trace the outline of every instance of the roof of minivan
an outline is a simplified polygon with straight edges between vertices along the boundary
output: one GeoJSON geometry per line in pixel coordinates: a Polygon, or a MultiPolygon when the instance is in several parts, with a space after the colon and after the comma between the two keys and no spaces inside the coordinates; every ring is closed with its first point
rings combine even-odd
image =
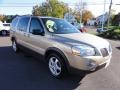
{"type": "Polygon", "coordinates": [[[38,16],[36,17],[43,18],[52,18],[61,19],[59,18],[47,16],[38,16]]]}
{"type": "Polygon", "coordinates": [[[59,18],[48,16],[38,16],[26,15],[23,15],[19,16],[16,17],[33,17],[46,18],[52,18],[61,19],[59,18]]]}

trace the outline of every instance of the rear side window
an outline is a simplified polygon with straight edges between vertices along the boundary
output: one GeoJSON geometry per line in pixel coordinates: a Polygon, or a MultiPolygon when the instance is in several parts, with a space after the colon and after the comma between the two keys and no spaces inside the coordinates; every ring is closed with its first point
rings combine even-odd
{"type": "Polygon", "coordinates": [[[27,28],[29,21],[30,17],[23,17],[21,18],[20,18],[17,28],[20,32],[21,31],[27,32],[27,28]]]}
{"type": "Polygon", "coordinates": [[[11,26],[11,29],[14,30],[16,29],[17,21],[18,23],[18,18],[14,18],[16,19],[13,19],[11,26]]]}

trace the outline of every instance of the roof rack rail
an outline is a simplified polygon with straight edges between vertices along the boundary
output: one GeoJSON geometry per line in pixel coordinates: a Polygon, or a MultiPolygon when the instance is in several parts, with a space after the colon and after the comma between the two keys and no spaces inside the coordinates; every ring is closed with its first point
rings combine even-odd
{"type": "Polygon", "coordinates": [[[18,15],[21,16],[34,16],[30,14],[25,14],[27,15],[18,15]]]}

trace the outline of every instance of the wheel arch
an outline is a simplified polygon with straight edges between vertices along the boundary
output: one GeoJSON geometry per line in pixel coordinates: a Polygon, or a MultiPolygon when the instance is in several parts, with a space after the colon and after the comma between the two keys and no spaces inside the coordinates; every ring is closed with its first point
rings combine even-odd
{"type": "Polygon", "coordinates": [[[14,40],[16,41],[16,39],[13,35],[11,38],[11,41],[15,41],[14,40]]]}
{"type": "Polygon", "coordinates": [[[51,47],[47,49],[45,53],[44,58],[47,59],[48,55],[51,53],[56,53],[61,55],[64,60],[67,70],[69,70],[69,66],[70,68],[69,64],[70,65],[67,58],[63,52],[59,49],[55,47],[51,47]]]}
{"type": "Polygon", "coordinates": [[[11,41],[14,41],[15,39],[16,38],[12,36],[11,39],[11,41]]]}

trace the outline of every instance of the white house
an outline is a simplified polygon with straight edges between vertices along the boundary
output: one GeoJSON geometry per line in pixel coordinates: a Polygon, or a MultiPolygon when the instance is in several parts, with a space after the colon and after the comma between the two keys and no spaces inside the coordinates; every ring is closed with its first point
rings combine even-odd
{"type": "Polygon", "coordinates": [[[88,21],[87,20],[87,25],[92,26],[94,26],[96,22],[96,19],[94,18],[92,19],[88,21]]]}
{"type": "Polygon", "coordinates": [[[108,19],[108,13],[104,13],[106,14],[101,15],[88,21],[87,20],[87,25],[93,26],[96,25],[102,25],[102,23],[106,24],[105,23],[108,19]],[[103,19],[103,15],[104,15],[104,21],[103,19]]]}
{"type": "Polygon", "coordinates": [[[102,25],[102,23],[106,24],[105,23],[108,19],[108,13],[105,13],[105,14],[101,15],[97,17],[96,16],[96,21],[97,25],[102,25]],[[103,19],[103,15],[104,15],[104,21],[103,19]]]}

